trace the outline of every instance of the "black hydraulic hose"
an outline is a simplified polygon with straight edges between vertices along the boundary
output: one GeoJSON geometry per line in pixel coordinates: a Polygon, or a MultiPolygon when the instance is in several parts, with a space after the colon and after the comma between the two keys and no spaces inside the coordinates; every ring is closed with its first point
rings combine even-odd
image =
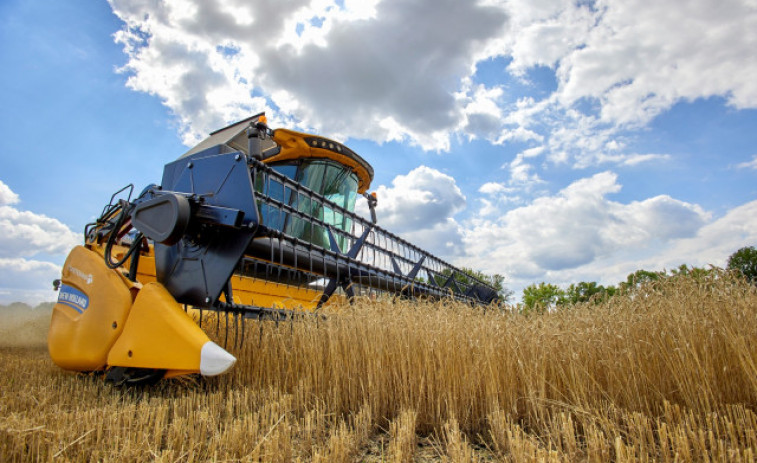
{"type": "MultiPolygon", "coordinates": [[[[137,282],[137,277],[136,279],[138,268],[140,255],[139,251],[133,254],[133,257],[130,264],[128,279],[134,282],[137,282]]],[[[141,247],[143,239],[140,233],[136,240],[132,244],[132,248],[136,244],[141,247]]]]}
{"type": "Polygon", "coordinates": [[[104,251],[104,258],[106,266],[111,269],[115,269],[123,265],[141,245],[143,236],[141,232],[137,234],[129,249],[120,261],[113,263],[111,257],[112,247],[115,243],[116,236],[121,229],[125,220],[128,215],[127,209],[123,206],[121,213],[117,219],[115,225],[109,235],[104,251]]]}

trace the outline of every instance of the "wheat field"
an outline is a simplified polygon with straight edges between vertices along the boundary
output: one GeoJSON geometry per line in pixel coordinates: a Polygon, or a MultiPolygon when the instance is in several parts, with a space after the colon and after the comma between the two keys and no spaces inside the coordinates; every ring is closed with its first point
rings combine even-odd
{"type": "MultiPolygon", "coordinates": [[[[149,388],[116,388],[104,382],[101,375],[79,375],[58,370],[41,347],[0,347],[0,461],[315,461],[332,462],[621,461],[754,461],[757,444],[757,290],[737,278],[716,272],[704,278],[673,278],[626,295],[541,315],[523,315],[493,308],[485,310],[454,304],[363,300],[323,319],[312,317],[282,322],[246,322],[242,347],[228,346],[239,359],[231,373],[219,377],[165,380],[149,388]]],[[[217,327],[206,315],[202,325],[213,338],[217,327]]],[[[224,343],[223,325],[215,342],[224,343]]]]}

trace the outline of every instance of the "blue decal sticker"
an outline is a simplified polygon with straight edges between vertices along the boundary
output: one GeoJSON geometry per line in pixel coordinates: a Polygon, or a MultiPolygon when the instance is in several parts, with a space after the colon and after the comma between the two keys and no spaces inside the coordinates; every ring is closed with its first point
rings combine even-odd
{"type": "Polygon", "coordinates": [[[65,284],[62,284],[59,291],[58,302],[72,308],[82,314],[87,308],[89,303],[89,299],[87,295],[79,290],[65,284]]]}

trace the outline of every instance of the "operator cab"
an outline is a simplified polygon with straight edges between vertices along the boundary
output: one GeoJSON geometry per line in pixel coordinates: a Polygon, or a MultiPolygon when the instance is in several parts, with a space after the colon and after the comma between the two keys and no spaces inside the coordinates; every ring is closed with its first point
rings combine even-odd
{"type": "MultiPolygon", "coordinates": [[[[342,144],[324,137],[283,129],[275,129],[264,138],[254,141],[259,142],[260,161],[298,184],[323,196],[349,212],[354,212],[357,195],[367,192],[373,178],[373,170],[369,163],[353,151],[342,144]]],[[[296,208],[300,212],[323,221],[328,225],[345,232],[350,232],[352,219],[338,210],[307,199],[305,195],[299,194],[275,181],[268,180],[260,173],[255,180],[255,190],[296,208]]],[[[215,154],[239,152],[249,155],[251,150],[248,135],[248,129],[265,120],[264,112],[211,133],[207,138],[180,157],[184,158],[214,148],[215,154]]],[[[301,219],[274,208],[261,207],[262,222],[268,227],[315,244],[328,248],[329,242],[326,228],[301,219]]],[[[344,249],[344,238],[337,236],[338,244],[344,249]]]]}

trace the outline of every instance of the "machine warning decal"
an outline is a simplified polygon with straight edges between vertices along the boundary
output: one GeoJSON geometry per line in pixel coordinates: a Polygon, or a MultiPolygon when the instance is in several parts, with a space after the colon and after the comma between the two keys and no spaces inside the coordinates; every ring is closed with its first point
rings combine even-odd
{"type": "Polygon", "coordinates": [[[93,277],[91,274],[87,274],[80,270],[70,265],[66,268],[68,268],[69,272],[77,276],[87,283],[88,285],[92,283],[93,279],[93,277]]]}
{"type": "Polygon", "coordinates": [[[77,289],[65,284],[61,284],[58,298],[58,302],[72,308],[82,314],[87,308],[89,303],[89,299],[87,295],[77,289]]]}

